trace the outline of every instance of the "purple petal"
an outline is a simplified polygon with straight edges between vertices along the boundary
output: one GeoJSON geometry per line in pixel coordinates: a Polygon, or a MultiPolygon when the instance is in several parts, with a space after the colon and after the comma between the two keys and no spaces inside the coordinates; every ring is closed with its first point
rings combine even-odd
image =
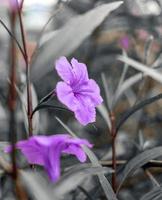
{"type": "Polygon", "coordinates": [[[78,145],[74,144],[70,144],[67,149],[66,148],[63,152],[68,154],[75,155],[78,159],[80,162],[85,162],[87,158],[86,154],[85,153],[82,148],[78,145]]]}
{"type": "Polygon", "coordinates": [[[59,179],[60,175],[60,159],[62,150],[65,148],[65,142],[63,141],[59,141],[58,139],[58,141],[54,143],[54,144],[49,147],[48,151],[48,155],[45,156],[45,168],[48,173],[50,179],[54,182],[55,182],[59,179]]]}
{"type": "Polygon", "coordinates": [[[19,5],[21,4],[21,0],[13,0],[9,0],[10,8],[15,11],[19,9],[19,5]],[[18,3],[16,2],[18,1],[18,3]]]}
{"type": "Polygon", "coordinates": [[[10,145],[6,147],[5,147],[4,151],[5,153],[9,153],[12,152],[12,146],[10,145]]]}
{"type": "Polygon", "coordinates": [[[71,87],[64,82],[58,82],[56,86],[56,90],[57,96],[60,102],[66,105],[69,109],[73,111],[76,110],[76,109],[78,102],[75,96],[74,95],[74,94],[71,87]]]}
{"type": "Polygon", "coordinates": [[[84,151],[81,146],[81,145],[85,145],[89,147],[90,148],[92,148],[93,145],[88,142],[87,140],[83,139],[76,138],[74,139],[75,138],[71,138],[66,141],[68,145],[69,142],[69,144],[67,148],[63,150],[64,153],[71,154],[76,156],[80,162],[85,162],[87,157],[84,151]]]}
{"type": "Polygon", "coordinates": [[[34,136],[29,138],[29,140],[35,140],[35,142],[36,142],[40,145],[46,147],[47,147],[54,144],[54,143],[58,143],[58,142],[67,140],[70,136],[67,134],[55,134],[57,135],[43,136],[45,135],[34,136]]]}
{"type": "Polygon", "coordinates": [[[62,79],[63,80],[67,83],[69,84],[73,82],[74,77],[73,76],[72,67],[66,58],[67,57],[63,57],[59,58],[56,62],[56,69],[58,74],[62,79]]]}
{"type": "Polygon", "coordinates": [[[91,99],[91,100],[94,105],[95,106],[100,105],[103,101],[103,100],[100,94],[100,89],[97,83],[92,79],[90,79],[87,83],[83,84],[82,85],[78,90],[78,93],[84,97],[82,98],[87,97],[90,99],[91,99]]]}
{"type": "Polygon", "coordinates": [[[31,138],[28,140],[21,141],[16,144],[16,148],[21,150],[21,151],[24,155],[29,163],[32,164],[44,165],[44,160],[43,156],[46,152],[46,148],[38,143],[37,142],[35,139],[36,138],[31,138]]]}
{"type": "Polygon", "coordinates": [[[94,147],[93,146],[93,144],[89,143],[89,141],[85,139],[75,138],[70,138],[66,140],[67,143],[79,145],[85,145],[89,147],[90,148],[94,147]]]}
{"type": "Polygon", "coordinates": [[[130,49],[129,48],[130,43],[129,45],[130,42],[129,41],[129,37],[127,36],[123,36],[120,40],[119,42],[122,48],[126,50],[130,49]]]}
{"type": "Polygon", "coordinates": [[[44,154],[44,161],[45,165],[44,166],[47,172],[50,179],[54,182],[55,182],[59,179],[60,175],[60,159],[62,150],[65,148],[66,144],[66,141],[71,137],[67,134],[56,134],[58,135],[50,136],[51,140],[51,145],[49,146],[46,154],[44,154]]]}
{"type": "Polygon", "coordinates": [[[81,124],[86,125],[89,123],[95,122],[96,117],[96,113],[94,105],[90,98],[86,97],[87,96],[77,95],[77,100],[78,98],[79,102],[77,109],[74,112],[77,119],[81,124]]]}
{"type": "Polygon", "coordinates": [[[88,73],[86,65],[84,63],[80,63],[76,60],[78,59],[72,58],[71,62],[73,69],[73,71],[75,79],[74,83],[79,84],[85,82],[89,81],[88,80],[88,73]]]}

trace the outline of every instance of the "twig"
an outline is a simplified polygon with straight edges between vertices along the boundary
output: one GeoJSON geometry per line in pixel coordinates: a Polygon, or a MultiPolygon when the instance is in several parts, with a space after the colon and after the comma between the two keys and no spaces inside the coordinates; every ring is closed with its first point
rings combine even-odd
{"type": "MultiPolygon", "coordinates": [[[[22,12],[21,14],[22,8],[19,7],[18,12],[20,27],[22,40],[25,57],[26,71],[26,76],[27,92],[27,112],[28,120],[28,124],[29,130],[28,128],[29,134],[29,136],[32,136],[32,128],[33,130],[32,123],[32,117],[31,119],[32,111],[32,100],[31,91],[30,74],[30,70],[28,54],[27,50],[26,39],[24,29],[22,17],[22,12]]],[[[17,6],[18,4],[18,0],[16,0],[17,2],[17,6]]]]}
{"type": "Polygon", "coordinates": [[[9,29],[4,22],[0,19],[0,22],[5,29],[8,33],[10,37],[14,40],[17,45],[19,49],[22,54],[22,55],[25,59],[25,55],[23,50],[21,46],[16,38],[9,29]]]}
{"type": "MultiPolygon", "coordinates": [[[[145,169],[156,167],[161,168],[162,166],[162,160],[151,160],[143,166],[145,169]]],[[[113,163],[112,165],[112,160],[107,161],[103,160],[100,161],[101,165],[108,167],[112,167],[113,163]]],[[[129,161],[125,160],[116,160],[116,165],[120,165],[118,166],[123,165],[124,165],[129,161]]]]}
{"type": "Polygon", "coordinates": [[[145,171],[146,174],[150,179],[153,183],[155,185],[159,187],[160,187],[160,185],[152,174],[147,168],[145,171]]]}
{"type": "MultiPolygon", "coordinates": [[[[10,76],[11,84],[9,84],[9,90],[8,105],[10,114],[9,131],[9,140],[11,143],[12,148],[13,150],[11,154],[12,166],[12,177],[15,182],[17,178],[16,159],[15,145],[16,141],[16,103],[16,92],[15,88],[16,80],[16,51],[15,42],[12,37],[11,40],[11,46],[10,51],[11,59],[10,57],[11,62],[10,71],[10,76]]],[[[10,17],[12,18],[10,19],[11,25],[12,35],[15,35],[15,30],[16,16],[16,12],[14,11],[12,11],[10,17]]]]}
{"type": "MultiPolygon", "coordinates": [[[[19,199],[22,200],[28,200],[27,195],[23,187],[22,188],[22,184],[21,184],[19,179],[17,178],[15,183],[15,187],[16,193],[19,199]]],[[[0,167],[2,167],[5,172],[9,174],[12,174],[12,166],[5,160],[1,157],[0,158],[0,167]]],[[[21,173],[21,170],[17,169],[17,173],[21,173]]]]}
{"type": "Polygon", "coordinates": [[[112,175],[112,187],[114,191],[115,193],[117,188],[115,187],[117,186],[116,183],[116,149],[115,145],[116,139],[116,133],[115,120],[115,116],[113,112],[110,112],[111,128],[112,145],[112,167],[114,171],[112,175]]]}

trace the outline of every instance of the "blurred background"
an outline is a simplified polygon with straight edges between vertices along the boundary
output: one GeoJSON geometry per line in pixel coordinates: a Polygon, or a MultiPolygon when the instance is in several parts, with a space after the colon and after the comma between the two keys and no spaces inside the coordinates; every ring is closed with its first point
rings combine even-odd
{"type": "MultiPolygon", "coordinates": [[[[66,56],[70,59],[75,56],[79,61],[86,63],[91,78],[95,79],[100,86],[102,95],[105,101],[104,104],[106,107],[106,96],[104,86],[106,84],[110,95],[108,100],[110,107],[115,102],[113,109],[118,120],[127,109],[144,99],[151,97],[162,92],[162,88],[160,84],[152,79],[144,76],[140,78],[119,96],[121,75],[123,74],[124,64],[117,60],[117,56],[123,54],[128,56],[150,67],[155,67],[160,70],[162,62],[162,57],[161,53],[162,47],[162,0],[124,0],[121,6],[110,14],[74,48],[70,49],[71,45],[79,38],[78,35],[73,35],[72,39],[67,44],[63,45],[61,37],[66,36],[69,27],[75,23],[70,20],[75,20],[78,16],[82,16],[89,11],[105,3],[115,2],[114,1],[104,0],[64,0],[60,1],[54,0],[24,0],[23,13],[24,24],[27,41],[28,53],[30,57],[31,65],[31,78],[33,85],[33,103],[35,107],[39,100],[55,88],[57,81],[60,80],[54,68],[55,62],[59,55],[66,56]],[[47,51],[42,50],[51,43],[47,51]],[[63,54],[65,49],[68,49],[67,54],[63,54]],[[55,40],[55,44],[50,42],[55,40]],[[59,48],[61,44],[63,48],[59,48]]],[[[162,113],[162,101],[159,100],[133,115],[120,130],[117,140],[117,150],[118,158],[128,159],[137,152],[136,143],[138,144],[142,139],[144,148],[149,148],[161,143],[162,113]]],[[[97,118],[96,123],[83,127],[75,120],[73,115],[65,111],[44,109],[35,115],[34,124],[34,134],[47,134],[64,133],[65,131],[54,117],[57,116],[75,131],[80,136],[88,139],[95,144],[96,153],[100,158],[111,159],[110,145],[111,139],[106,123],[101,114],[101,111],[97,112],[97,118]]],[[[0,139],[4,141],[8,140],[8,114],[7,110],[8,84],[8,78],[10,58],[9,52],[10,44],[10,37],[2,25],[0,28],[0,139]]],[[[19,92],[17,109],[18,139],[26,137],[25,118],[21,100],[25,95],[24,91],[25,87],[25,67],[23,57],[17,48],[17,70],[18,86],[19,92]]],[[[142,182],[134,187],[134,183],[130,182],[129,185],[134,191],[134,197],[130,191],[126,189],[121,194],[121,199],[135,199],[139,198],[141,191],[145,189],[147,191],[142,182]]],[[[0,5],[0,19],[10,28],[9,6],[5,3],[0,5]]],[[[125,78],[126,80],[140,73],[131,68],[127,68],[125,78]]],[[[19,25],[17,21],[16,32],[16,36],[21,45],[19,25]]],[[[51,105],[62,106],[55,97],[50,100],[51,105]]],[[[145,182],[145,186],[149,183],[145,182]]]]}

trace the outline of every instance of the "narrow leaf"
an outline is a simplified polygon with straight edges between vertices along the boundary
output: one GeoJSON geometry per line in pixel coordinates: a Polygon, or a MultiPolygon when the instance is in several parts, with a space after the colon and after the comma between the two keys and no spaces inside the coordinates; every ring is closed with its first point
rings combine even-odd
{"type": "Polygon", "coordinates": [[[110,131],[111,129],[111,124],[108,111],[105,106],[103,102],[101,105],[97,106],[97,109],[105,121],[109,129],[110,131]]]}
{"type": "Polygon", "coordinates": [[[67,112],[72,113],[71,111],[65,108],[57,106],[51,105],[53,104],[41,104],[36,107],[35,108],[32,113],[32,116],[38,111],[42,109],[48,109],[59,110],[67,112]]]}
{"type": "Polygon", "coordinates": [[[32,196],[34,200],[56,200],[52,194],[52,190],[48,186],[47,181],[37,173],[36,172],[24,171],[21,170],[20,173],[20,179],[23,185],[32,196]]]}
{"type": "MultiPolygon", "coordinates": [[[[126,76],[128,68],[128,64],[126,63],[125,62],[123,69],[120,79],[118,83],[117,88],[115,92],[115,94],[113,98],[113,108],[115,106],[117,98],[118,93],[121,91],[121,86],[122,86],[126,76]]],[[[127,54],[123,49],[123,55],[126,56],[127,56],[127,54]]]]}
{"type": "Polygon", "coordinates": [[[123,2],[121,1],[117,1],[119,2],[115,2],[108,4],[102,5],[89,11],[86,13],[78,16],[72,19],[62,28],[58,31],[56,33],[53,37],[43,44],[39,49],[38,53],[33,61],[31,69],[31,76],[32,82],[38,81],[39,80],[45,75],[53,70],[53,62],[61,56],[67,56],[71,54],[87,37],[91,35],[94,30],[100,25],[110,12],[114,10],[120,6],[123,2]]]}
{"type": "MultiPolygon", "coordinates": [[[[24,116],[24,122],[27,133],[28,133],[28,124],[27,109],[27,87],[25,87],[23,93],[21,95],[22,108],[24,116]]],[[[33,126],[33,133],[34,135],[38,133],[39,131],[39,113],[37,112],[36,116],[35,114],[32,120],[33,126]]],[[[38,105],[38,101],[36,92],[33,84],[31,84],[31,88],[32,102],[32,107],[36,107],[38,105]]]]}
{"type": "Polygon", "coordinates": [[[155,80],[161,83],[162,83],[162,74],[159,73],[155,70],[146,66],[145,65],[134,60],[130,58],[122,56],[119,56],[118,59],[119,60],[123,62],[128,64],[130,66],[136,69],[137,70],[147,74],[149,76],[155,80]]]}
{"type": "MultiPolygon", "coordinates": [[[[128,78],[120,85],[120,89],[117,89],[116,94],[115,92],[115,97],[113,102],[116,102],[113,104],[117,104],[116,103],[119,99],[122,94],[128,89],[136,83],[146,76],[148,75],[145,73],[139,73],[137,74],[132,76],[128,78]]],[[[158,71],[159,70],[159,66],[157,69],[157,65],[158,67],[161,63],[161,54],[160,54],[153,64],[149,67],[153,68],[158,71]]],[[[125,64],[127,64],[126,62],[125,64]]]]}
{"type": "Polygon", "coordinates": [[[155,200],[156,197],[156,200],[161,200],[162,198],[162,188],[160,187],[154,187],[151,191],[145,194],[140,200],[155,200]]]}
{"type": "Polygon", "coordinates": [[[46,102],[53,96],[54,96],[55,93],[53,89],[52,91],[51,91],[44,97],[40,100],[39,104],[46,102]]]}
{"type": "Polygon", "coordinates": [[[53,189],[54,196],[60,199],[67,193],[74,189],[88,176],[93,175],[97,175],[101,173],[112,173],[112,169],[109,168],[97,167],[92,166],[92,164],[80,164],[77,166],[75,166],[70,169],[67,173],[63,175],[59,181],[54,185],[54,191],[53,189]]]}
{"type": "Polygon", "coordinates": [[[146,74],[142,75],[142,73],[137,73],[139,74],[134,75],[129,78],[126,79],[120,87],[120,90],[117,90],[115,96],[114,101],[115,103],[113,104],[117,104],[116,103],[125,91],[127,90],[136,83],[141,80],[143,76],[146,76],[146,74]]]}
{"type": "Polygon", "coordinates": [[[138,104],[132,107],[122,115],[122,117],[119,121],[116,127],[117,132],[118,132],[118,131],[120,128],[129,117],[136,112],[147,105],[148,105],[162,98],[162,94],[159,94],[155,96],[148,99],[142,101],[138,104]]]}
{"type": "Polygon", "coordinates": [[[121,182],[120,180],[120,184],[117,190],[117,194],[118,193],[120,189],[127,177],[151,160],[160,157],[158,156],[162,156],[162,147],[157,147],[153,148],[149,150],[147,150],[139,154],[129,161],[125,167],[121,177],[122,177],[121,182]]]}
{"type": "Polygon", "coordinates": [[[111,95],[109,90],[108,85],[105,74],[103,73],[102,72],[101,77],[102,81],[105,93],[106,97],[107,109],[108,107],[109,114],[112,109],[112,95],[111,95]]]}

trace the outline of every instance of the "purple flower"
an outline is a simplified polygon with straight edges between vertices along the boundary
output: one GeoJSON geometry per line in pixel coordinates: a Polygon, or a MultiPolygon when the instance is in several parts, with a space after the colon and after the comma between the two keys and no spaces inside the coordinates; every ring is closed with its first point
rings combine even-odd
{"type": "MultiPolygon", "coordinates": [[[[21,151],[24,155],[29,163],[31,164],[35,164],[43,166],[46,170],[48,174],[50,179],[54,182],[55,182],[59,179],[60,175],[60,161],[61,153],[72,154],[70,155],[75,155],[80,162],[85,162],[87,157],[85,153],[82,148],[82,145],[86,145],[91,148],[92,146],[86,139],[73,138],[67,134],[57,134],[59,135],[47,136],[35,136],[31,137],[27,140],[24,140],[20,141],[16,144],[16,148],[21,150],[21,151]]],[[[5,149],[5,152],[9,153],[12,149],[11,146],[10,146],[5,149]]]]}
{"type": "Polygon", "coordinates": [[[80,63],[74,58],[71,59],[71,63],[70,64],[66,58],[67,57],[60,57],[56,62],[56,69],[58,74],[61,78],[63,81],[58,82],[56,86],[56,91],[59,101],[66,105],[70,110],[74,112],[76,118],[81,124],[85,125],[91,122],[94,122],[96,117],[96,113],[95,108],[97,105],[101,104],[103,100],[101,96],[100,95],[100,91],[99,87],[96,82],[92,79],[89,79],[86,65],[82,63],[80,63]]]}
{"type": "Polygon", "coordinates": [[[120,40],[119,42],[121,47],[126,50],[128,50],[130,45],[129,37],[127,36],[123,36],[120,40]]]}

